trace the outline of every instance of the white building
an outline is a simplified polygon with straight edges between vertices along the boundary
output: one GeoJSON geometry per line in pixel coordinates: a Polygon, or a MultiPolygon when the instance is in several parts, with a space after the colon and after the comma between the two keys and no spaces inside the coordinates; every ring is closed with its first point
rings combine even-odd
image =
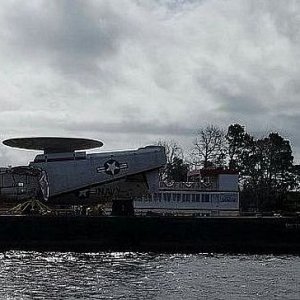
{"type": "Polygon", "coordinates": [[[189,173],[189,182],[160,182],[159,187],[159,192],[152,194],[148,197],[138,198],[134,200],[135,215],[143,214],[142,215],[150,214],[167,215],[202,216],[235,216],[239,215],[239,199],[238,176],[238,172],[230,170],[211,169],[193,171],[189,173]]]}

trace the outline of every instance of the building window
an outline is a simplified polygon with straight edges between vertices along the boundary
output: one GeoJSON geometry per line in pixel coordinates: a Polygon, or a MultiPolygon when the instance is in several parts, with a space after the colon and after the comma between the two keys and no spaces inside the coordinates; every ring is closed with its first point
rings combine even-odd
{"type": "Polygon", "coordinates": [[[172,199],[175,203],[177,200],[179,195],[180,198],[180,194],[174,193],[172,193],[172,199]]]}
{"type": "Polygon", "coordinates": [[[159,202],[161,202],[162,198],[162,193],[160,193],[159,192],[158,197],[159,202]]]}
{"type": "Polygon", "coordinates": [[[186,200],[186,194],[182,194],[182,202],[185,202],[186,200]]]}
{"type": "Polygon", "coordinates": [[[196,194],[196,202],[200,202],[200,194],[196,194]]]}
{"type": "Polygon", "coordinates": [[[192,202],[196,202],[196,194],[192,194],[192,202]]]}
{"type": "Polygon", "coordinates": [[[166,202],[170,202],[171,198],[171,193],[163,193],[163,200],[166,202]]]}
{"type": "Polygon", "coordinates": [[[202,194],[202,202],[209,202],[209,194],[202,194]]]}

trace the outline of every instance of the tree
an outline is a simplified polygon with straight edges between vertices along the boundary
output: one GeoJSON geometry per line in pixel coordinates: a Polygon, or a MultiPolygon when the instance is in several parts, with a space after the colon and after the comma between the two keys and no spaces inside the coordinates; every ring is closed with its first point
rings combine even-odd
{"type": "Polygon", "coordinates": [[[183,151],[182,149],[176,141],[172,140],[166,141],[168,140],[161,140],[157,142],[157,145],[165,147],[165,151],[167,162],[164,168],[161,170],[160,175],[160,180],[163,181],[165,180],[170,181],[186,181],[187,175],[188,170],[189,168],[188,164],[184,163],[183,158],[183,151]]]}
{"type": "Polygon", "coordinates": [[[216,126],[212,125],[209,125],[199,130],[197,138],[193,142],[194,146],[192,150],[192,157],[195,165],[200,165],[205,168],[213,167],[217,167],[224,166],[226,153],[225,148],[225,135],[223,130],[216,126]]]}
{"type": "Polygon", "coordinates": [[[289,141],[284,139],[277,133],[270,133],[269,136],[261,139],[253,140],[247,150],[247,153],[241,153],[241,161],[244,167],[243,168],[242,176],[244,177],[244,184],[243,189],[245,193],[248,193],[256,203],[256,208],[264,210],[270,210],[279,209],[283,206],[283,202],[286,197],[287,192],[295,187],[295,177],[293,173],[293,159],[292,152],[289,141]]]}
{"type": "Polygon", "coordinates": [[[182,181],[187,181],[187,174],[189,169],[189,165],[185,163],[184,163],[183,159],[176,157],[175,156],[172,162],[173,163],[167,164],[166,173],[167,171],[167,177],[169,181],[181,182],[182,181]]]}
{"type": "Polygon", "coordinates": [[[160,140],[156,143],[158,146],[162,146],[165,148],[165,152],[167,161],[167,165],[169,163],[172,163],[175,157],[182,158],[183,160],[183,151],[181,147],[176,141],[172,140],[160,140]]]}
{"type": "Polygon", "coordinates": [[[227,148],[228,158],[228,167],[231,169],[237,169],[241,171],[243,170],[243,164],[242,162],[247,156],[251,151],[253,143],[253,138],[249,134],[245,132],[245,128],[239,124],[234,124],[229,126],[227,131],[226,138],[228,146],[227,148]]]}

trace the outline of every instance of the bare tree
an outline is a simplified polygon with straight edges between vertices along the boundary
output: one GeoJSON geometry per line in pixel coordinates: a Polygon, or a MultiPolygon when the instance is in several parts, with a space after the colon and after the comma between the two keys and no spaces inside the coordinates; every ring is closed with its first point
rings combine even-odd
{"type": "Polygon", "coordinates": [[[194,164],[203,166],[204,168],[225,166],[224,164],[226,153],[226,144],[225,135],[224,131],[220,128],[213,125],[209,125],[203,128],[198,131],[198,135],[193,143],[194,146],[191,153],[192,159],[194,164]]]}
{"type": "Polygon", "coordinates": [[[162,146],[165,148],[165,152],[167,159],[167,164],[171,163],[173,162],[175,157],[182,159],[183,159],[183,151],[182,149],[176,141],[172,140],[160,140],[156,143],[158,146],[162,146]]]}

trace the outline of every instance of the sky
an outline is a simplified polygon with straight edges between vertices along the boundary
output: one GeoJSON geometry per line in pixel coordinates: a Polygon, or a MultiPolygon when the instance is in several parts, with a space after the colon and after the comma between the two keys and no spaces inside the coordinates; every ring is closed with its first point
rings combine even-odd
{"type": "MultiPolygon", "coordinates": [[[[102,151],[133,149],[155,143],[159,140],[175,140],[186,150],[190,149],[199,129],[210,124],[226,129],[230,124],[237,123],[246,126],[247,132],[261,137],[271,132],[277,132],[290,141],[296,161],[300,159],[300,1],[262,0],[155,0],[150,1],[134,0],[38,0],[7,0],[0,3],[0,140],[16,137],[47,136],[83,137],[101,140],[104,144],[102,151]]],[[[9,148],[0,144],[0,166],[27,164],[39,152],[9,148]]]]}

